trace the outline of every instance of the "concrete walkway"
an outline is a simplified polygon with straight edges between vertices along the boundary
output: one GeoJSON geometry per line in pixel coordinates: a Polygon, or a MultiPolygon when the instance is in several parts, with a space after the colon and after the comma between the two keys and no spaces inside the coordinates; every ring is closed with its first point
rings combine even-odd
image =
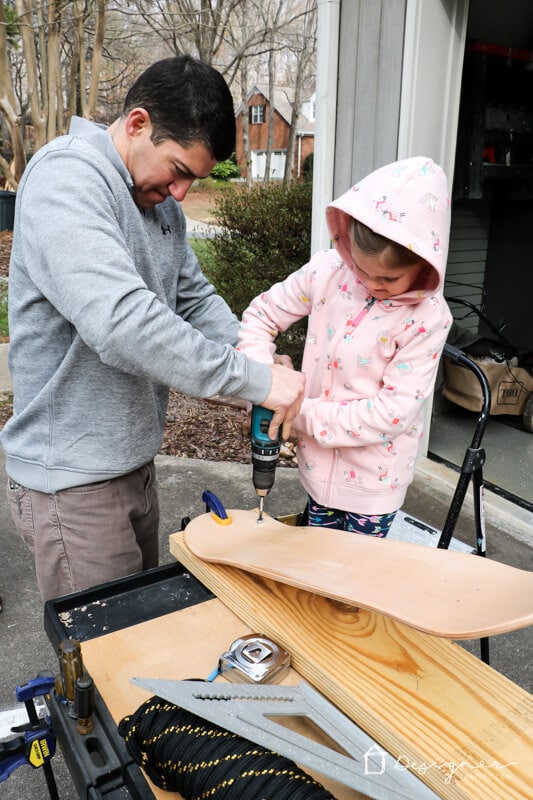
{"type": "Polygon", "coordinates": [[[188,238],[211,238],[217,230],[221,230],[217,226],[209,224],[186,217],[186,229],[188,238]]]}

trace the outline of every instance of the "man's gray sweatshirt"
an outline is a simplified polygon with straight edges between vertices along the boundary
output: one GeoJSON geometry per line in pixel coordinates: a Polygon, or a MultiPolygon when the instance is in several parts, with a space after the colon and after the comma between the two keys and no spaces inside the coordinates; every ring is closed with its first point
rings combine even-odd
{"type": "Polygon", "coordinates": [[[69,133],[42,147],[30,161],[17,193],[9,285],[10,366],[14,387],[14,414],[0,436],[6,455],[6,471],[12,480],[32,489],[49,492],[112,478],[129,472],[150,461],[161,447],[169,386],[193,396],[232,395],[260,404],[270,391],[271,370],[234,350],[239,322],[205,278],[186,239],[185,219],[179,203],[170,198],[152,209],[140,210],[133,201],[131,177],[104,128],[74,117],[69,133]]]}

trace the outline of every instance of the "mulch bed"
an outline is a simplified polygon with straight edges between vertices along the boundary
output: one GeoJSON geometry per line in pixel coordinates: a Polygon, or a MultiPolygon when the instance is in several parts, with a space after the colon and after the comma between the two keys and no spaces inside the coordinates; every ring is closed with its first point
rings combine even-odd
{"type": "Polygon", "coordinates": [[[9,262],[13,235],[12,231],[0,231],[0,277],[8,277],[9,271],[9,262]]]}
{"type": "Polygon", "coordinates": [[[230,461],[236,463],[250,463],[250,442],[247,427],[247,412],[237,405],[227,404],[220,401],[211,401],[191,398],[171,389],[169,403],[165,423],[165,431],[161,454],[215,461],[230,461]]]}
{"type": "MultiPolygon", "coordinates": [[[[220,400],[207,400],[191,398],[171,389],[165,425],[164,440],[159,454],[213,461],[240,463],[251,463],[248,419],[247,412],[237,404],[220,400]]],[[[295,448],[293,443],[285,443],[281,449],[279,467],[296,467],[295,448]]],[[[10,400],[0,401],[0,430],[12,415],[13,409],[10,400]]]]}

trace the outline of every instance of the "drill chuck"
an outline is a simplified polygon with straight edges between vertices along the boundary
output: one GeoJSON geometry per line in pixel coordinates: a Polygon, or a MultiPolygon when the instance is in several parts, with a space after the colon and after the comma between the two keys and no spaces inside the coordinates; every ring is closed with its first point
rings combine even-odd
{"type": "Polygon", "coordinates": [[[252,463],[253,467],[252,476],[253,484],[256,492],[259,496],[268,494],[274,483],[275,477],[275,471],[278,460],[278,456],[270,457],[265,461],[256,455],[252,454],[252,463]]]}

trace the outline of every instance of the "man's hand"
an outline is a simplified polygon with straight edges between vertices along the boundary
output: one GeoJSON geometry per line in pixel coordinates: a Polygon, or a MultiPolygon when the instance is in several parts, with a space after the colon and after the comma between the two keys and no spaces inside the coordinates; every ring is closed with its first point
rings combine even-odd
{"type": "Polygon", "coordinates": [[[272,384],[270,393],[262,404],[266,408],[273,410],[274,414],[269,427],[269,437],[273,439],[277,438],[278,427],[282,426],[282,438],[285,440],[289,438],[291,425],[299,411],[304,396],[305,376],[301,373],[280,364],[275,364],[271,366],[272,372],[272,384]]]}

